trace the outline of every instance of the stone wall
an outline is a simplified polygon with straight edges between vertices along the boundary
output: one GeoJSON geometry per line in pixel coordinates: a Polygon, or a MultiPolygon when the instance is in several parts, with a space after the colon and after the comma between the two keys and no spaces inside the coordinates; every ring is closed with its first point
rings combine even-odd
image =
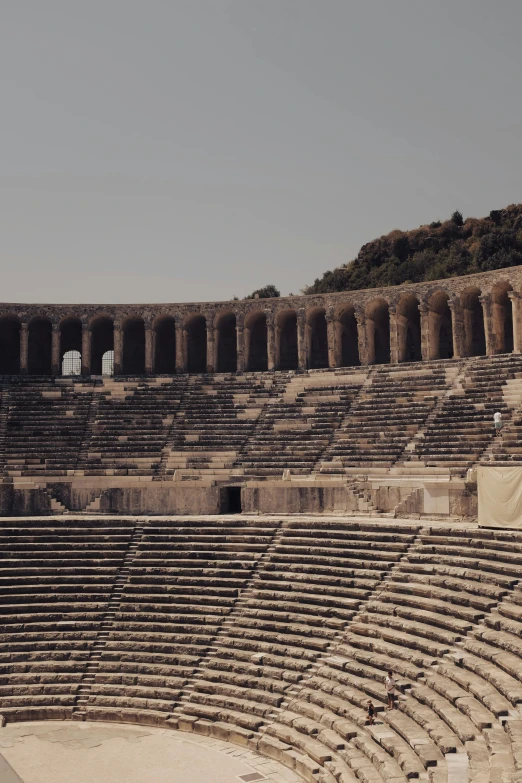
{"type": "Polygon", "coordinates": [[[249,370],[299,369],[447,358],[520,351],[522,344],[520,294],[522,288],[522,266],[439,281],[332,294],[192,304],[122,305],[53,305],[0,304],[0,374],[61,375],[63,355],[75,351],[83,374],[102,374],[102,357],[114,351],[114,374],[139,374],[197,372],[231,372],[249,370]]]}

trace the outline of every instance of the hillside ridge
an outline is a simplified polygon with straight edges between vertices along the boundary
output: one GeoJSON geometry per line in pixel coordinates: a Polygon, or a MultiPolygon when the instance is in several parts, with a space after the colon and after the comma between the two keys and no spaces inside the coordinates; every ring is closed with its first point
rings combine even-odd
{"type": "Polygon", "coordinates": [[[522,264],[522,204],[513,204],[503,209],[491,211],[488,217],[463,219],[461,212],[455,211],[449,220],[433,222],[408,231],[394,230],[362,246],[356,258],[341,267],[326,272],[311,285],[304,288],[302,294],[326,293],[373,288],[442,279],[498,269],[522,264]]]}

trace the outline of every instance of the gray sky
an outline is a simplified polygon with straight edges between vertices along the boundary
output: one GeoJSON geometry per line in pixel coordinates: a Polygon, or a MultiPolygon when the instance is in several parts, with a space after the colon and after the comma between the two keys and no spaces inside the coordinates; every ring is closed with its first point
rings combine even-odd
{"type": "Polygon", "coordinates": [[[241,0],[0,0],[0,141],[0,258],[3,301],[94,302],[169,302],[243,297],[263,284],[274,283],[283,293],[296,292],[326,271],[352,258],[362,244],[395,228],[412,228],[459,210],[478,217],[522,199],[522,4],[515,0],[241,0]]]}

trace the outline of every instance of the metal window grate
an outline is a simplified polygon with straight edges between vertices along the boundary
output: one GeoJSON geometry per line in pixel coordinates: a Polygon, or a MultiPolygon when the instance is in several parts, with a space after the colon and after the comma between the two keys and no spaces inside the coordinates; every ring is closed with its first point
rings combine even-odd
{"type": "Polygon", "coordinates": [[[111,350],[104,353],[102,357],[102,375],[109,376],[114,376],[114,352],[115,351],[111,350]]]}
{"type": "Polygon", "coordinates": [[[64,354],[62,362],[62,375],[67,376],[75,376],[81,374],[81,355],[79,351],[75,350],[70,350],[64,354]]]}

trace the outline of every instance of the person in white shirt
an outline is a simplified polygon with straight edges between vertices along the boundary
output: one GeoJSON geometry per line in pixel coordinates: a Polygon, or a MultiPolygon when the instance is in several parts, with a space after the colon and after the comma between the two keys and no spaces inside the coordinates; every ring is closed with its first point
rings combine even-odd
{"type": "Polygon", "coordinates": [[[393,709],[394,705],[395,693],[396,683],[393,677],[393,672],[390,671],[386,679],[385,683],[386,687],[387,703],[388,709],[393,709]]]}
{"type": "Polygon", "coordinates": [[[494,418],[495,435],[497,436],[501,434],[502,426],[502,416],[501,412],[497,411],[494,415],[493,420],[494,418]]]}

